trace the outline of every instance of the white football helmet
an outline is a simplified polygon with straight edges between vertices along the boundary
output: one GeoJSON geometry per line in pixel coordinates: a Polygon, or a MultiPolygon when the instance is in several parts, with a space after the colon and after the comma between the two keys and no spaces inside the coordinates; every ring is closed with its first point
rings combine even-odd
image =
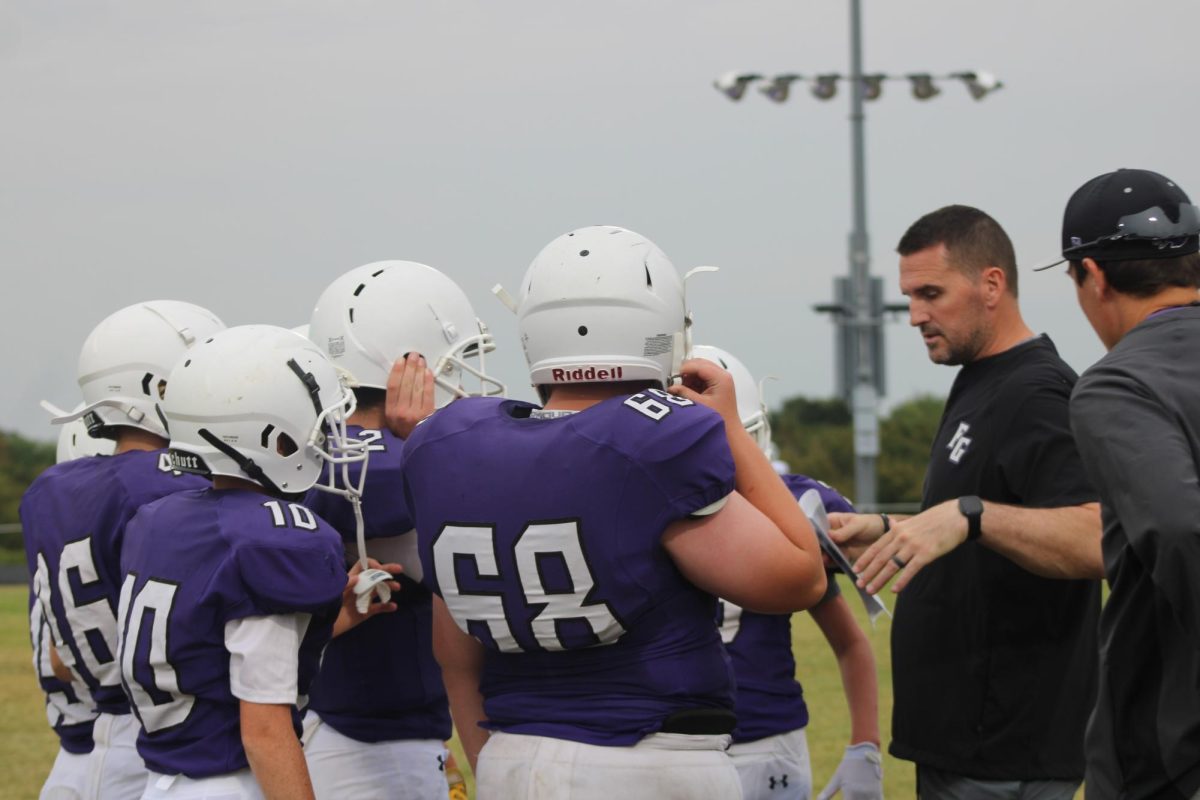
{"type": "MultiPolygon", "coordinates": [[[[56,464],[81,458],[99,455],[112,455],[115,449],[115,440],[91,437],[82,418],[77,418],[59,426],[59,435],[56,451],[56,464]]],[[[72,413],[82,412],[84,405],[81,401],[72,413]]]]}
{"type": "MultiPolygon", "coordinates": [[[[299,494],[313,487],[345,495],[361,495],[361,483],[351,487],[346,477],[349,464],[367,460],[367,443],[346,436],[346,420],[355,409],[355,397],[317,346],[290,330],[267,325],[247,325],[227,329],[196,345],[171,371],[163,410],[171,430],[170,457],[174,469],[205,475],[221,475],[249,479],[276,494],[299,494]]],[[[365,463],[360,474],[365,479],[365,463]]]]}
{"type": "Polygon", "coordinates": [[[220,319],[204,308],[183,301],[155,300],[129,306],[111,314],[95,327],[84,342],[78,361],[78,381],[83,397],[84,407],[73,414],[55,417],[52,423],[63,424],[81,417],[92,436],[116,438],[115,426],[127,426],[147,431],[165,439],[169,435],[155,407],[162,398],[168,374],[179,359],[193,344],[225,328],[220,319]]]}
{"type": "Polygon", "coordinates": [[[567,233],[550,242],[535,258],[524,276],[516,306],[519,332],[530,371],[531,382],[545,396],[545,387],[555,384],[624,381],[654,381],[665,388],[686,356],[689,321],[682,280],[665,254],[652,242],[634,231],[612,226],[591,226],[567,233]]]}
{"type": "Polygon", "coordinates": [[[422,354],[435,377],[435,407],[443,407],[456,397],[504,395],[505,386],[485,373],[485,355],[496,349],[487,327],[477,317],[465,293],[453,280],[434,268],[411,261],[391,260],[365,264],[338,277],[321,295],[311,317],[308,335],[346,376],[350,387],[386,389],[388,376],[394,362],[411,351],[422,354]]]}
{"type": "Polygon", "coordinates": [[[750,433],[764,453],[769,455],[772,447],[768,411],[761,397],[761,389],[748,369],[741,361],[725,350],[716,347],[704,345],[694,345],[692,353],[692,357],[705,359],[717,364],[730,373],[733,378],[739,416],[746,430],[750,433]]]}

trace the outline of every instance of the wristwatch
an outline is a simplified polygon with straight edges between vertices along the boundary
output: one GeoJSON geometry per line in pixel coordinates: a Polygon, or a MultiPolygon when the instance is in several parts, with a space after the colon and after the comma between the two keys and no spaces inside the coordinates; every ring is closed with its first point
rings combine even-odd
{"type": "Polygon", "coordinates": [[[978,539],[981,535],[981,519],[984,508],[982,500],[977,496],[970,495],[958,497],[958,507],[960,512],[967,520],[968,524],[967,541],[978,539]]]}

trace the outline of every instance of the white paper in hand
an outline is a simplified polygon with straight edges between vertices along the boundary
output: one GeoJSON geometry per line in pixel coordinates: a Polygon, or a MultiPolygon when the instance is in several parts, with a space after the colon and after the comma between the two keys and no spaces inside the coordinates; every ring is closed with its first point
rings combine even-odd
{"type": "MultiPolygon", "coordinates": [[[[799,498],[799,505],[812,524],[822,549],[843,573],[856,580],[857,576],[851,563],[835,542],[829,536],[830,525],[820,493],[815,489],[809,489],[799,498]]],[[[856,590],[868,614],[869,620],[873,623],[880,613],[886,614],[890,619],[891,614],[883,603],[875,596],[856,586],[856,590]]]]}

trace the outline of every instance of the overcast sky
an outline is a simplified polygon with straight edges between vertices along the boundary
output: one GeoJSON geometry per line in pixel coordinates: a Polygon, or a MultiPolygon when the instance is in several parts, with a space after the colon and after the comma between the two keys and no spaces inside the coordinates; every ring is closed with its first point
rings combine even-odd
{"type": "MultiPolygon", "coordinates": [[[[589,0],[488,0],[363,2],[5,0],[0,9],[0,300],[8,376],[0,404],[0,427],[52,439],[39,399],[72,406],[77,350],[92,326],[116,308],[153,297],[188,300],[211,308],[228,323],[302,324],[323,286],[348,268],[387,257],[424,261],[461,283],[501,345],[493,366],[516,396],[530,396],[513,317],[488,291],[497,280],[514,289],[532,257],[554,236],[584,224],[622,224],[654,239],[680,270],[713,263],[722,271],[691,283],[698,340],[734,351],[755,373],[780,376],[769,399],[833,393],[832,325],[810,306],[830,300],[832,277],[844,274],[850,215],[848,99],[818,102],[802,88],[781,107],[754,93],[735,105],[713,90],[712,79],[726,70],[846,72],[848,20],[845,0],[589,0]]],[[[1121,166],[1156,169],[1200,195],[1199,122],[1191,56],[1200,26],[1200,2],[1164,0],[1145,6],[1114,0],[967,2],[956,0],[863,1],[867,72],[991,70],[1007,88],[977,103],[957,84],[921,104],[898,82],[868,108],[868,183],[872,268],[898,300],[895,242],[915,217],[950,202],[978,205],[996,217],[1013,237],[1022,267],[1021,302],[1030,325],[1053,336],[1068,361],[1081,371],[1102,354],[1063,274],[1026,271],[1056,252],[1064,200],[1084,180],[1121,166]]],[[[902,320],[888,327],[889,403],[948,388],[955,370],[929,364],[918,335],[902,320]]]]}

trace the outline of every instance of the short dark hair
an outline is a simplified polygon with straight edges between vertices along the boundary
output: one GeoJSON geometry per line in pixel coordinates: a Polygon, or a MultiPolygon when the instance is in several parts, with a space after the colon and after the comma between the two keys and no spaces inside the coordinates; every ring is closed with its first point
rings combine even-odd
{"type": "Polygon", "coordinates": [[[941,244],[945,245],[952,266],[976,278],[985,267],[996,266],[1004,271],[1008,287],[1014,297],[1018,296],[1018,278],[1015,253],[1011,240],[1003,229],[991,216],[976,208],[963,205],[949,205],[924,215],[909,227],[897,246],[897,252],[903,257],[941,244]]]}
{"type": "Polygon", "coordinates": [[[354,395],[355,393],[357,410],[365,410],[383,406],[386,401],[386,390],[377,388],[365,387],[357,387],[353,389],[354,395]]]}
{"type": "MultiPolygon", "coordinates": [[[[1141,298],[1150,297],[1170,287],[1200,288],[1200,252],[1171,258],[1107,261],[1095,260],[1114,290],[1120,293],[1141,298]]],[[[1078,285],[1082,285],[1086,277],[1081,260],[1071,260],[1069,264],[1069,271],[1078,285]]]]}

